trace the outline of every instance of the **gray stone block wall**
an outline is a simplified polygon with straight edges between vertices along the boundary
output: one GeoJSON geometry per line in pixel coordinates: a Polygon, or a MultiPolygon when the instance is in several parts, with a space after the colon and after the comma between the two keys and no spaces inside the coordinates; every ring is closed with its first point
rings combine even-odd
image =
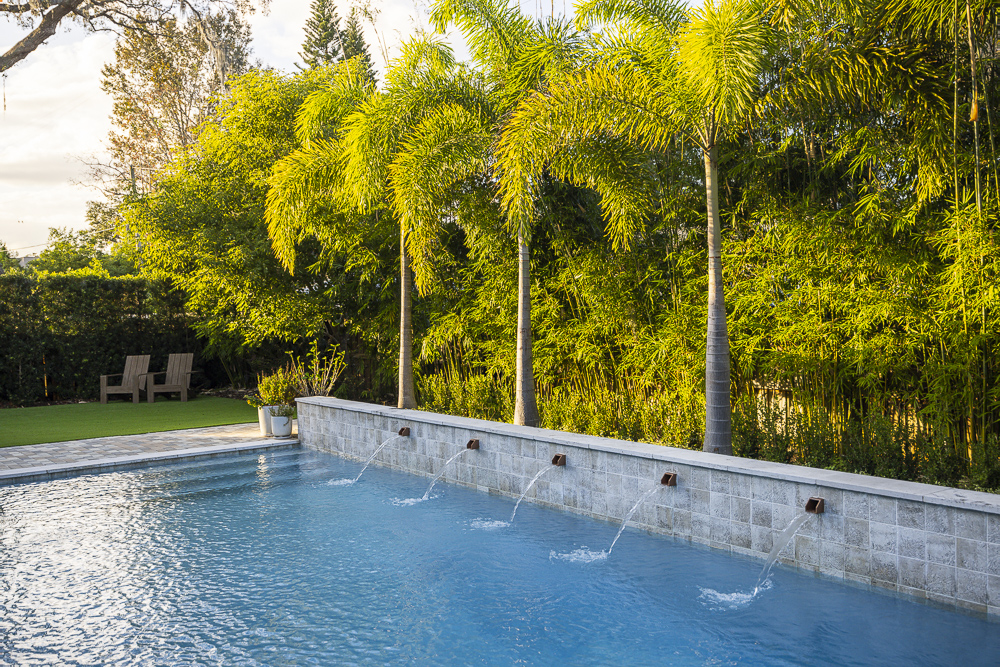
{"type": "Polygon", "coordinates": [[[823,497],[826,512],[807,521],[779,556],[784,564],[991,614],[1000,614],[1000,496],[921,484],[723,456],[679,449],[324,398],[298,400],[299,436],[301,445],[364,461],[378,445],[406,425],[412,434],[387,445],[375,463],[423,475],[437,475],[447,460],[473,438],[480,439],[480,449],[458,458],[440,480],[516,498],[538,471],[549,466],[555,453],[567,454],[567,466],[544,474],[525,500],[619,522],[645,491],[657,485],[664,472],[678,473],[677,487],[663,487],[639,508],[631,520],[636,526],[761,559],[765,558],[779,533],[802,511],[808,497],[823,497]]]}

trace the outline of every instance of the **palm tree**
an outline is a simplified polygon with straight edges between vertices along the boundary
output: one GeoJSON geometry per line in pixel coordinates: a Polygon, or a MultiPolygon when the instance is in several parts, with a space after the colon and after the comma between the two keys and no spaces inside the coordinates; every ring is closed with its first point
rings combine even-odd
{"type": "Polygon", "coordinates": [[[425,37],[404,44],[400,57],[389,66],[384,91],[375,90],[358,59],[324,90],[310,97],[299,112],[298,127],[303,147],[275,166],[268,202],[269,229],[277,252],[286,265],[293,268],[295,242],[307,234],[333,244],[360,215],[374,224],[397,224],[400,237],[400,334],[397,407],[416,408],[413,372],[412,306],[415,268],[417,288],[424,292],[430,279],[429,261],[412,262],[414,250],[420,259],[427,259],[438,219],[433,214],[451,183],[467,171],[483,168],[473,158],[470,166],[458,158],[486,154],[476,129],[489,109],[475,76],[456,65],[449,49],[433,39],[425,37]],[[315,217],[316,206],[332,206],[340,211],[341,229],[330,228],[330,218],[315,217]],[[467,146],[446,151],[441,138],[462,137],[467,146]]]}
{"type": "MultiPolygon", "coordinates": [[[[491,149],[502,134],[505,120],[521,100],[546,86],[550,78],[570,70],[577,63],[582,40],[567,22],[552,19],[536,24],[521,13],[519,6],[506,0],[437,0],[430,18],[440,32],[455,24],[461,31],[476,63],[484,74],[495,105],[496,121],[491,128],[494,140],[487,145],[491,149]]],[[[531,219],[525,218],[515,222],[508,221],[508,229],[518,241],[518,294],[514,424],[537,426],[539,422],[532,361],[530,262],[531,219]]],[[[483,167],[490,166],[493,162],[491,150],[483,156],[483,167]]]]}
{"type": "Polygon", "coordinates": [[[718,177],[719,143],[727,134],[739,130],[752,110],[766,36],[758,11],[747,0],[710,0],[701,8],[685,11],[671,2],[635,0],[589,0],[578,6],[578,21],[618,22],[594,61],[582,71],[551,83],[548,90],[523,100],[514,113],[500,145],[503,203],[509,216],[516,221],[531,219],[534,185],[546,168],[558,177],[591,186],[600,193],[611,229],[625,242],[641,222],[648,200],[634,153],[618,146],[619,161],[594,164],[594,157],[617,141],[639,148],[661,150],[678,135],[700,147],[704,156],[709,276],[706,361],[706,410],[705,451],[731,454],[730,359],[722,269],[718,177]]]}

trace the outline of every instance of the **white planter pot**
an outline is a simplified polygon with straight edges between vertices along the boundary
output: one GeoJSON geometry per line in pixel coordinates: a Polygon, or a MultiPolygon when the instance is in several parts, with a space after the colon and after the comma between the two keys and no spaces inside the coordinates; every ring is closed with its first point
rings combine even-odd
{"type": "Polygon", "coordinates": [[[268,437],[272,435],[272,427],[271,420],[272,418],[270,408],[275,406],[265,406],[258,409],[258,418],[261,435],[265,437],[268,437]]]}
{"type": "Polygon", "coordinates": [[[270,418],[273,437],[287,437],[291,435],[292,427],[292,421],[291,417],[276,416],[272,415],[270,418]]]}

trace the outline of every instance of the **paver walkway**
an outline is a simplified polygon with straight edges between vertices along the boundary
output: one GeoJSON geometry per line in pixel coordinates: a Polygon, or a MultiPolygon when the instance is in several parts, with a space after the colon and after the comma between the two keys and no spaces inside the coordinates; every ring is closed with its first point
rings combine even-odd
{"type": "MultiPolygon", "coordinates": [[[[62,442],[16,446],[0,448],[0,471],[54,466],[156,453],[176,451],[262,441],[258,425],[253,423],[169,431],[144,434],[104,437],[62,442]]],[[[277,445],[281,440],[270,439],[277,445]]]]}

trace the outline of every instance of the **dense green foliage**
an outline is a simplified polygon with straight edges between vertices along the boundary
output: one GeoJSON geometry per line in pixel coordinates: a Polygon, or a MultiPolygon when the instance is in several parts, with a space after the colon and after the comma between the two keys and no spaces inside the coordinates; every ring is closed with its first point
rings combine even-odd
{"type": "Polygon", "coordinates": [[[91,399],[99,397],[99,375],[121,373],[128,354],[151,354],[151,369],[164,368],[168,354],[174,352],[199,351],[201,346],[190,327],[190,319],[185,312],[182,298],[162,282],[151,282],[141,277],[115,277],[85,269],[77,271],[26,275],[15,273],[0,275],[0,400],[24,405],[46,400],[91,399]]]}
{"type": "Polygon", "coordinates": [[[347,382],[359,396],[378,401],[392,391],[394,369],[383,361],[397,340],[392,321],[398,287],[392,268],[399,249],[397,235],[365,234],[360,227],[324,248],[314,241],[303,243],[296,273],[287,273],[272,251],[264,216],[269,177],[274,164],[296,147],[295,114],[307,97],[322,87],[331,74],[328,68],[315,68],[288,77],[272,71],[254,71],[232,81],[230,93],[220,101],[212,120],[201,127],[196,141],[159,175],[157,189],[126,209],[123,222],[133,233],[123,241],[141,249],[144,273],[153,277],[169,277],[186,295],[186,308],[196,316],[195,328],[207,342],[208,352],[221,358],[234,384],[242,385],[254,375],[245,358],[263,346],[287,350],[287,344],[307,336],[321,336],[325,345],[335,344],[345,351],[357,371],[347,382]]]}
{"type": "MultiPolygon", "coordinates": [[[[510,5],[488,0],[441,0],[433,13],[440,27],[458,26],[474,46],[475,63],[463,67],[426,35],[412,42],[376,91],[357,77],[357,63],[291,77],[257,71],[237,80],[191,149],[166,170],[159,189],[130,210],[125,220],[142,231],[144,270],[178,280],[214,349],[237,351],[271,338],[320,337],[348,351],[339,396],[391,401],[398,354],[400,228],[412,255],[420,292],[414,290],[413,328],[418,400],[424,408],[509,421],[515,406],[518,238],[531,240],[531,321],[534,382],[543,426],[698,447],[704,432],[708,267],[705,151],[716,151],[722,272],[732,362],[733,448],[740,455],[896,477],[987,488],[1000,488],[1000,301],[997,293],[1000,185],[989,101],[1000,93],[994,70],[1000,32],[990,3],[972,3],[969,22],[902,0],[867,4],[781,0],[747,20],[749,4],[732,13],[761,46],[751,62],[731,62],[753,81],[688,90],[663,89],[691,79],[681,55],[694,48],[727,50],[707,31],[683,29],[694,19],[668,2],[588,0],[578,7],[579,27],[556,20],[535,24],[510,5]],[[608,123],[585,123],[595,109],[608,110],[608,123]],[[537,121],[520,135],[512,130],[518,117],[537,121]],[[511,197],[516,182],[527,183],[526,197],[511,197]],[[531,178],[510,178],[520,168],[531,178]]],[[[728,14],[705,10],[702,26],[728,14]]]]}

